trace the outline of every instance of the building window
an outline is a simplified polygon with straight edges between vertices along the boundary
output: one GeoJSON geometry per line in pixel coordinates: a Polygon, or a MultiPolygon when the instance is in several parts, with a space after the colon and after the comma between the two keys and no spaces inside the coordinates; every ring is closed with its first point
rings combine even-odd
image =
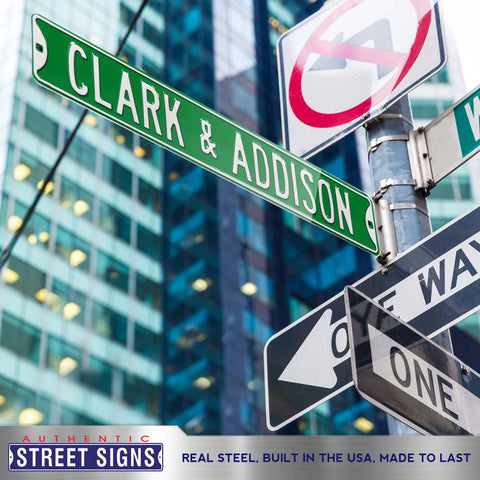
{"type": "Polygon", "coordinates": [[[122,290],[128,293],[128,274],[129,270],[127,266],[121,263],[100,251],[97,251],[97,276],[109,284],[122,290]]]}
{"type": "Polygon", "coordinates": [[[56,244],[55,249],[57,254],[58,254],[73,267],[86,271],[89,269],[90,244],[84,241],[75,235],[60,226],[57,227],[56,244]]]}
{"type": "Polygon", "coordinates": [[[294,296],[290,296],[289,302],[290,304],[291,319],[296,320],[302,317],[311,311],[313,309],[309,305],[294,296]]]}
{"type": "MultiPolygon", "coordinates": [[[[67,155],[72,158],[78,163],[83,166],[87,169],[94,173],[95,173],[96,157],[96,148],[77,136],[75,136],[68,149],[67,155]]],[[[66,131],[66,139],[70,136],[71,132],[66,131]]]]}
{"type": "Polygon", "coordinates": [[[159,356],[159,351],[160,335],[157,334],[147,329],[136,323],[135,326],[135,341],[134,345],[135,351],[141,354],[154,359],[158,360],[159,356]]]}
{"type": "Polygon", "coordinates": [[[131,238],[130,229],[131,219],[114,208],[102,201],[100,203],[99,226],[104,230],[119,239],[129,243],[131,238]]]}
{"type": "Polygon", "coordinates": [[[80,349],[72,345],[65,342],[54,336],[49,336],[47,344],[47,367],[56,372],[61,376],[74,380],[78,380],[80,377],[81,364],[82,354],[80,349]]]}
{"type": "MultiPolygon", "coordinates": [[[[47,248],[48,248],[50,237],[50,221],[40,214],[36,212],[32,214],[32,215],[23,232],[23,235],[31,245],[42,245],[47,248]]],[[[11,231],[15,231],[20,228],[27,213],[27,207],[15,200],[14,213],[6,220],[7,228],[11,231]]],[[[4,199],[7,202],[8,197],[5,194],[4,199]]],[[[4,204],[6,207],[7,203],[4,204]]]]}
{"type": "Polygon", "coordinates": [[[2,317],[0,345],[14,352],[18,355],[35,363],[39,363],[40,331],[4,311],[2,317]]]}
{"type": "Polygon", "coordinates": [[[25,115],[25,128],[26,128],[46,142],[54,146],[57,146],[58,132],[58,124],[34,108],[27,104],[25,115]]]}
{"type": "Polygon", "coordinates": [[[161,305],[161,297],[160,284],[149,279],[138,272],[137,271],[136,278],[136,295],[139,300],[146,303],[151,306],[158,309],[161,305]]]}
{"type": "Polygon", "coordinates": [[[22,150],[20,153],[20,158],[18,163],[13,170],[13,175],[16,181],[26,181],[36,188],[45,178],[48,174],[49,170],[44,164],[40,162],[32,155],[22,150]]]}
{"type": "MultiPolygon", "coordinates": [[[[74,320],[80,323],[84,323],[85,306],[86,300],[84,294],[75,290],[69,285],[62,282],[55,278],[54,277],[52,284],[52,292],[45,292],[45,301],[52,311],[60,313],[65,320],[68,321],[74,320]]],[[[41,297],[41,293],[37,293],[37,300],[41,297]]]]}
{"type": "Polygon", "coordinates": [[[149,230],[140,225],[137,225],[137,248],[142,252],[148,255],[157,260],[160,260],[161,247],[160,240],[160,236],[155,234],[149,230]]]}
{"type": "Polygon", "coordinates": [[[110,183],[117,188],[129,195],[131,195],[132,191],[132,173],[127,169],[109,157],[104,156],[103,161],[102,173],[103,177],[106,181],[110,183]]]}
{"type": "Polygon", "coordinates": [[[113,370],[112,366],[92,355],[88,359],[88,367],[82,370],[81,377],[81,381],[88,386],[109,396],[111,393],[113,370]]]}
{"type": "Polygon", "coordinates": [[[239,260],[239,275],[240,289],[245,295],[252,296],[268,304],[272,302],[274,298],[273,280],[264,272],[249,263],[239,260]]]}
{"type": "Polygon", "coordinates": [[[127,343],[127,318],[123,315],[114,311],[109,308],[94,301],[93,304],[92,319],[92,330],[100,335],[114,340],[124,345],[127,343]]]}
{"type": "Polygon", "coordinates": [[[243,324],[243,328],[246,335],[250,338],[254,340],[261,345],[265,345],[267,341],[274,333],[273,329],[260,320],[261,319],[248,310],[242,310],[243,324]]]}
{"type": "Polygon", "coordinates": [[[157,415],[158,411],[159,385],[154,385],[132,374],[125,374],[124,389],[124,399],[129,405],[152,415],[157,415]]]}
{"type": "Polygon", "coordinates": [[[411,105],[413,117],[417,119],[431,119],[435,118],[442,113],[451,105],[451,101],[440,100],[416,99],[411,99],[411,105]]]}
{"type": "Polygon", "coordinates": [[[60,202],[63,207],[71,210],[74,214],[76,216],[85,218],[91,221],[92,220],[93,200],[94,199],[93,195],[64,177],[62,177],[60,196],[60,202]]]}
{"type": "Polygon", "coordinates": [[[269,250],[267,247],[267,236],[265,226],[257,222],[243,213],[244,212],[237,211],[237,231],[239,236],[242,241],[260,253],[265,256],[269,256],[269,250]]]}
{"type": "Polygon", "coordinates": [[[140,178],[139,181],[139,186],[138,199],[140,203],[148,207],[155,212],[160,212],[160,204],[161,206],[160,197],[160,189],[155,187],[148,182],[140,178]]]}
{"type": "Polygon", "coordinates": [[[2,271],[4,280],[13,288],[19,291],[20,293],[43,303],[44,299],[39,301],[40,292],[45,291],[45,274],[19,259],[13,256],[12,256],[8,264],[8,268],[2,271]],[[8,277],[5,276],[8,272],[8,277]]]}

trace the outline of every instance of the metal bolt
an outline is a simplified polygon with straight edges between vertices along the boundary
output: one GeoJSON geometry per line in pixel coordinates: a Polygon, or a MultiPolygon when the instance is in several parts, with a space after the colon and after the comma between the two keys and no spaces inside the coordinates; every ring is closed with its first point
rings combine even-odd
{"type": "Polygon", "coordinates": [[[388,268],[383,268],[382,271],[382,275],[384,275],[384,276],[388,274],[389,270],[388,268]]]}
{"type": "Polygon", "coordinates": [[[469,375],[470,373],[467,367],[466,366],[462,366],[461,369],[461,373],[464,375],[469,375]]]}

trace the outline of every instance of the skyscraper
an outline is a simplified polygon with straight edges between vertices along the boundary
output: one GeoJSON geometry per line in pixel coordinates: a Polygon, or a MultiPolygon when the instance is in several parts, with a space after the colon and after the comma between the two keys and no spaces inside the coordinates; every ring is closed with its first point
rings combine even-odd
{"type": "MultiPolygon", "coordinates": [[[[160,359],[162,323],[161,299],[162,267],[160,260],[162,152],[139,138],[89,113],[53,180],[49,185],[2,273],[1,306],[1,327],[0,418],[3,423],[87,423],[156,423],[160,413],[158,392],[163,379],[160,359]]],[[[10,55],[8,73],[2,77],[5,104],[11,106],[9,118],[4,118],[1,223],[2,245],[6,245],[13,232],[18,229],[44,178],[78,119],[83,109],[36,85],[31,74],[31,13],[40,13],[113,51],[126,31],[130,10],[124,2],[69,2],[68,10],[62,2],[26,2],[3,2],[3,18],[10,55]]],[[[144,37],[134,33],[123,54],[127,60],[158,75],[162,68],[163,56],[153,44],[159,38],[163,19],[159,2],[151,1],[147,17],[160,25],[153,29],[148,21],[142,22],[144,37]]]]}

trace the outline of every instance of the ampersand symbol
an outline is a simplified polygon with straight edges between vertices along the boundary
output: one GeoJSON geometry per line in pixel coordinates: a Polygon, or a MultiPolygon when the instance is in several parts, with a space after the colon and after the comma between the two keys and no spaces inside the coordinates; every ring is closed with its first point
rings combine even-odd
{"type": "Polygon", "coordinates": [[[210,139],[212,134],[211,129],[211,125],[208,121],[201,119],[201,125],[203,134],[199,135],[202,143],[201,146],[202,151],[209,156],[211,154],[216,160],[217,156],[215,151],[216,143],[213,143],[210,139]]]}

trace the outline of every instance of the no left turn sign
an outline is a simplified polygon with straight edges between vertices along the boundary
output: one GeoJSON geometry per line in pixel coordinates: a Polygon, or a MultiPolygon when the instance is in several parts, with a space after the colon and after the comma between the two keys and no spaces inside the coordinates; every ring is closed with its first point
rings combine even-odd
{"type": "Polygon", "coordinates": [[[322,8],[315,14],[293,28],[281,37],[278,44],[278,54],[284,140],[286,148],[306,159],[348,134],[371,117],[377,115],[409,91],[442,68],[446,60],[437,2],[432,0],[341,0],[322,8]]]}

